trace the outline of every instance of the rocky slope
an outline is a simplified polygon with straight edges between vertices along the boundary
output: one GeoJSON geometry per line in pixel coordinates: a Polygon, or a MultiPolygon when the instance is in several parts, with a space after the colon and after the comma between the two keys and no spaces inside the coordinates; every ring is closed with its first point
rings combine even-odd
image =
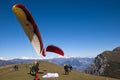
{"type": "Polygon", "coordinates": [[[120,80],[120,75],[119,77],[120,73],[120,47],[115,48],[113,51],[105,51],[97,56],[94,60],[92,64],[85,70],[85,72],[90,74],[102,76],[106,76],[110,77],[119,78],[120,80]]]}

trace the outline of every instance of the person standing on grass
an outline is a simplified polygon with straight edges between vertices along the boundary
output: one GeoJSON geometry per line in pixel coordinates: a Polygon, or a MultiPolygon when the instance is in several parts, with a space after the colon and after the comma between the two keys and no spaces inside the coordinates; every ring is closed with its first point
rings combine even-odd
{"type": "Polygon", "coordinates": [[[14,67],[14,71],[18,71],[18,66],[16,64],[14,67]]]}
{"type": "Polygon", "coordinates": [[[69,66],[66,64],[64,64],[64,67],[65,75],[68,75],[69,73],[69,66]]]}

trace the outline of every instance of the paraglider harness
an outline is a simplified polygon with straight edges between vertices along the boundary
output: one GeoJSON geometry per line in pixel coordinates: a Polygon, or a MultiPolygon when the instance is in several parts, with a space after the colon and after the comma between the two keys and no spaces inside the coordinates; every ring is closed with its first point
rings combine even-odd
{"type": "Polygon", "coordinates": [[[39,69],[38,66],[39,65],[35,65],[31,67],[30,69],[30,73],[33,77],[34,76],[36,75],[36,71],[37,73],[39,69]]]}
{"type": "Polygon", "coordinates": [[[35,76],[36,71],[35,70],[33,65],[30,69],[30,75],[35,76]]]}

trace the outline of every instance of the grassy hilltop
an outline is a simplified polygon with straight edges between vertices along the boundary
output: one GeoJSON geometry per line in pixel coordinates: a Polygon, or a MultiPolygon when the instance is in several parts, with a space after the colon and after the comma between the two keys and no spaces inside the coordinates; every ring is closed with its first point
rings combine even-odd
{"type": "MultiPolygon", "coordinates": [[[[39,63],[40,63],[39,69],[40,67],[39,74],[40,80],[119,80],[117,79],[104,77],[96,76],[91,75],[76,71],[73,70],[69,75],[64,75],[64,71],[63,67],[60,66],[49,62],[40,61],[39,63]],[[56,71],[59,75],[59,77],[57,78],[51,78],[45,79],[47,78],[42,78],[42,75],[47,72],[56,73],[56,71]]],[[[18,65],[19,67],[19,71],[13,71],[13,66],[15,65],[11,65],[0,67],[0,80],[32,80],[35,78],[27,73],[29,73],[29,69],[28,64],[20,64],[18,65]]]]}

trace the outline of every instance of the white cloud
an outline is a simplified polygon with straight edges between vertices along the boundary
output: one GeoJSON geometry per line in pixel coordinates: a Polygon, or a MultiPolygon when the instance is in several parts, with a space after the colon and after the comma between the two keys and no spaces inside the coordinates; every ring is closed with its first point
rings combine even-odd
{"type": "Polygon", "coordinates": [[[0,57],[0,60],[10,60],[14,58],[10,58],[0,57]]]}

